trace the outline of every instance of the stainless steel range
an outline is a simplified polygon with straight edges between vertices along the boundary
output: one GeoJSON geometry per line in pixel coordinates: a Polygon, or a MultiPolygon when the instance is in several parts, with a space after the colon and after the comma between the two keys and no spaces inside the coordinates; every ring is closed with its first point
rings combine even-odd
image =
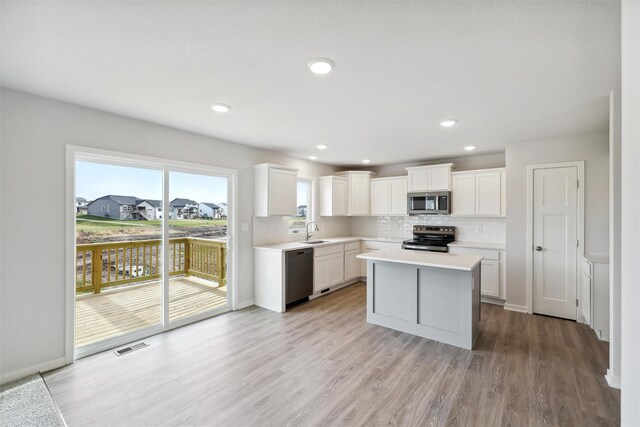
{"type": "Polygon", "coordinates": [[[404,241],[402,247],[403,249],[420,250],[438,252],[448,252],[448,244],[455,241],[455,226],[437,226],[415,225],[413,227],[413,239],[404,241]]]}

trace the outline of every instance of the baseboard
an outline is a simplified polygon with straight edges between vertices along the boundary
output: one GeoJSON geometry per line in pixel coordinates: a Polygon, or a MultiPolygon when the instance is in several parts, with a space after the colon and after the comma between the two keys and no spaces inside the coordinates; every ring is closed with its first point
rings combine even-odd
{"type": "Polygon", "coordinates": [[[619,376],[614,376],[609,368],[608,370],[607,368],[607,374],[606,372],[605,378],[609,386],[618,389],[622,388],[621,387],[621,381],[619,376]]]}
{"type": "Polygon", "coordinates": [[[45,362],[15,371],[0,375],[0,384],[5,384],[34,374],[46,372],[57,368],[65,366],[65,357],[61,357],[50,361],[45,362]]]}
{"type": "Polygon", "coordinates": [[[241,302],[239,302],[237,306],[237,310],[239,310],[255,305],[255,303],[254,299],[250,299],[252,300],[248,300],[241,302]]]}
{"type": "Polygon", "coordinates": [[[526,306],[511,304],[505,302],[504,307],[505,310],[523,313],[528,313],[528,310],[526,306]]]}
{"type": "Polygon", "coordinates": [[[500,306],[504,307],[505,303],[505,301],[501,299],[493,298],[494,297],[481,296],[481,303],[486,303],[500,306]]]}

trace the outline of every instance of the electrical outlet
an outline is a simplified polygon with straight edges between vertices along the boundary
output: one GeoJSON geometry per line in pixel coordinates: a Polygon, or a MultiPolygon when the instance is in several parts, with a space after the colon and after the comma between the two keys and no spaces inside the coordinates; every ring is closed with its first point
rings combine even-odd
{"type": "Polygon", "coordinates": [[[249,231],[249,224],[247,223],[242,223],[241,226],[241,230],[242,232],[246,232],[249,231]]]}

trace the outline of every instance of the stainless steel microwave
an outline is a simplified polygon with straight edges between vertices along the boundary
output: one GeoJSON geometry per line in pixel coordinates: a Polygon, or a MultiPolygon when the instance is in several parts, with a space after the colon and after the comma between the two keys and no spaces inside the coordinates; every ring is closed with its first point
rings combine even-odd
{"type": "Polygon", "coordinates": [[[435,214],[450,214],[451,210],[450,202],[451,194],[449,191],[444,192],[430,192],[408,193],[408,214],[412,215],[435,214]]]}

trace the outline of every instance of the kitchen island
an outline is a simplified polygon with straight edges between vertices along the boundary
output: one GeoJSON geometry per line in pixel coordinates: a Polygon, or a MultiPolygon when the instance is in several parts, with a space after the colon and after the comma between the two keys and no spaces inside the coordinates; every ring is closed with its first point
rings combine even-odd
{"type": "Polygon", "coordinates": [[[479,332],[480,310],[480,271],[482,257],[479,256],[396,249],[398,250],[381,250],[358,255],[358,258],[367,260],[367,322],[394,329],[448,344],[468,349],[472,349],[479,332]]]}

